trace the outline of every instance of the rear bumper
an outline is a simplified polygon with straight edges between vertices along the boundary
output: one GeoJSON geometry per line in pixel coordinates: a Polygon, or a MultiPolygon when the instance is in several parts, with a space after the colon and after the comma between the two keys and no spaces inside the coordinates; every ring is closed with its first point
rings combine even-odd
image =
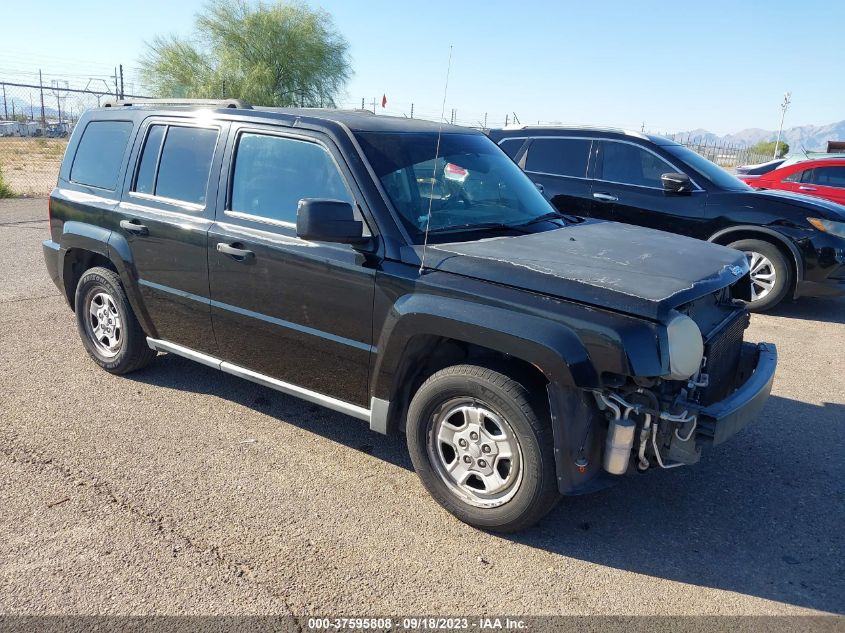
{"type": "Polygon", "coordinates": [[[771,343],[743,344],[741,364],[738,379],[746,378],[740,387],[725,399],[700,409],[698,413],[699,423],[699,438],[717,446],[744,428],[758,416],[771,392],[777,364],[777,348],[771,343]]]}
{"type": "Polygon", "coordinates": [[[46,240],[42,242],[43,256],[48,273],[56,286],[64,293],[64,289],[59,269],[59,265],[60,245],[52,240],[46,240]]]}

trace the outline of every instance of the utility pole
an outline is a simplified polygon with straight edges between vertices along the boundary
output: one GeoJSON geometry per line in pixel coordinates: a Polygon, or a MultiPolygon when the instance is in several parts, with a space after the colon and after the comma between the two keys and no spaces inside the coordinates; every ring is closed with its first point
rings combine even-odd
{"type": "Polygon", "coordinates": [[[410,114],[410,118],[413,119],[414,117],[414,103],[411,103],[410,114]]]}
{"type": "Polygon", "coordinates": [[[118,99],[120,98],[118,86],[118,72],[117,67],[115,67],[114,72],[113,78],[114,80],[114,90],[115,98],[118,99]]]}
{"type": "Polygon", "coordinates": [[[373,109],[373,114],[376,114],[376,108],[377,102],[375,97],[373,97],[372,105],[373,109]]]}
{"type": "Polygon", "coordinates": [[[790,104],[791,100],[791,92],[785,92],[784,99],[781,105],[782,112],[782,116],[778,133],[774,152],[773,159],[777,159],[778,155],[779,143],[781,136],[786,112],[790,104]]]}
{"type": "Polygon", "coordinates": [[[41,112],[41,116],[42,134],[46,135],[46,118],[44,102],[44,95],[43,88],[42,73],[39,68],[39,86],[40,92],[41,112]]]}
{"type": "Polygon", "coordinates": [[[120,99],[124,99],[125,98],[124,94],[124,79],[123,68],[122,64],[119,65],[120,81],[120,99]]]}
{"type": "Polygon", "coordinates": [[[361,102],[361,110],[364,110],[365,108],[365,99],[366,98],[362,97],[361,102]]]}

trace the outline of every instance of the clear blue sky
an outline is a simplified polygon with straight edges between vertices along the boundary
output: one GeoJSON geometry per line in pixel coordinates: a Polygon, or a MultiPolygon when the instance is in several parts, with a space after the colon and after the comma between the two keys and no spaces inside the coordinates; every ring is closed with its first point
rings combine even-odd
{"type": "MultiPolygon", "coordinates": [[[[449,47],[454,46],[446,116],[456,107],[458,121],[472,124],[488,113],[490,123],[503,123],[505,114],[516,111],[522,122],[552,121],[648,128],[655,131],[679,131],[702,127],[721,134],[749,127],[777,128],[783,92],[790,90],[793,95],[785,126],[828,123],[845,119],[845,2],[829,0],[707,1],[693,3],[641,0],[539,1],[455,1],[313,0],[309,4],[327,9],[350,44],[354,72],[341,102],[350,106],[387,94],[389,113],[409,113],[412,101],[418,114],[439,116],[449,47]]],[[[130,83],[145,41],[162,32],[189,33],[202,0],[148,0],[144,2],[113,2],[44,0],[20,19],[4,19],[0,32],[0,79],[15,81],[37,78],[38,67],[50,74],[46,78],[66,77],[83,87],[91,75],[106,79],[116,64],[124,63],[130,83]]]]}

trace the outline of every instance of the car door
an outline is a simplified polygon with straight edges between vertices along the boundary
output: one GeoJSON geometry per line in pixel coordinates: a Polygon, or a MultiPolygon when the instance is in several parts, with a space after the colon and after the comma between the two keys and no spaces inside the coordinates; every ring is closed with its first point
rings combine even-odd
{"type": "Polygon", "coordinates": [[[587,176],[587,171],[592,143],[591,139],[582,137],[551,137],[543,136],[529,139],[527,150],[522,150],[520,155],[516,156],[517,162],[535,183],[541,186],[544,194],[561,213],[584,216],[589,215],[591,204],[591,186],[587,176]]]}
{"type": "Polygon", "coordinates": [[[811,194],[818,189],[812,183],[814,170],[811,164],[810,166],[796,166],[785,176],[777,172],[773,172],[767,176],[766,182],[762,182],[762,188],[769,187],[796,193],[811,194]]]}
{"type": "Polygon", "coordinates": [[[685,173],[650,149],[629,141],[605,139],[599,141],[596,154],[595,177],[592,188],[591,216],[693,236],[698,235],[705,218],[706,193],[696,185],[691,193],[678,194],[664,191],[661,180],[662,173],[685,173]]]}
{"type": "Polygon", "coordinates": [[[296,237],[297,202],[306,197],[349,201],[359,209],[365,204],[337,148],[321,135],[305,131],[290,133],[259,126],[233,126],[228,145],[216,219],[210,230],[208,250],[212,320],[222,359],[259,374],[357,405],[367,405],[368,368],[372,346],[372,313],[375,273],[374,258],[345,244],[317,243],[296,237]]]}
{"type": "Polygon", "coordinates": [[[216,353],[216,343],[212,330],[208,298],[207,233],[213,218],[219,167],[228,124],[224,122],[197,126],[182,119],[149,118],[142,126],[133,154],[134,168],[128,169],[122,200],[115,210],[113,230],[126,237],[145,309],[156,329],[157,338],[207,353],[216,353]]]}

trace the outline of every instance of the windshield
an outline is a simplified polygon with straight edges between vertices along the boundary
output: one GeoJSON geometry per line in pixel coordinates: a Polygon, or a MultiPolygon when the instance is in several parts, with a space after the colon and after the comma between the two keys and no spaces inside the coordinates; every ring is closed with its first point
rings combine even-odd
{"type": "Polygon", "coordinates": [[[430,208],[431,214],[429,229],[432,233],[455,233],[468,230],[491,228],[508,229],[557,212],[516,164],[485,136],[477,134],[442,134],[437,152],[437,133],[399,133],[367,132],[355,134],[361,147],[414,242],[422,243],[430,208]]]}
{"type": "Polygon", "coordinates": [[[663,146],[662,148],[697,171],[719,188],[734,190],[751,190],[751,188],[736,177],[692,150],[684,146],[672,144],[663,146]]]}

